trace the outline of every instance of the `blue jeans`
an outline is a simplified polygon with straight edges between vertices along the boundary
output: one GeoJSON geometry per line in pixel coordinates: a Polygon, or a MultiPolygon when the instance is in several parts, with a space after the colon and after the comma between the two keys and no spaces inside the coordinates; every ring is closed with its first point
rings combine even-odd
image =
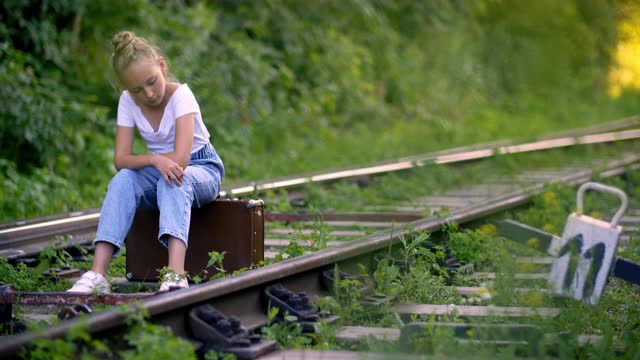
{"type": "Polygon", "coordinates": [[[191,207],[200,207],[216,199],[220,190],[220,186],[224,176],[224,166],[212,145],[208,144],[192,154],[189,164],[184,172],[183,185],[170,187],[155,167],[151,166],[136,170],[132,169],[121,169],[113,178],[109,184],[100,215],[98,227],[94,243],[101,241],[107,242],[116,246],[115,254],[119,253],[132,223],[137,208],[156,209],[160,210],[158,239],[166,248],[168,244],[167,235],[181,239],[187,247],[191,213],[191,207]]]}

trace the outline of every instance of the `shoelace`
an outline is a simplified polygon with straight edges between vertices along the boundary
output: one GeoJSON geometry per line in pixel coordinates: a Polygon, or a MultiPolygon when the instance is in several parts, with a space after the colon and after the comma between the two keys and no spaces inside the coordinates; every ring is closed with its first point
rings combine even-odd
{"type": "Polygon", "coordinates": [[[97,281],[97,276],[83,276],[75,283],[77,284],[89,286],[93,286],[97,285],[96,279],[97,281]]]}
{"type": "Polygon", "coordinates": [[[177,283],[181,281],[184,277],[175,273],[168,273],[167,275],[166,273],[163,279],[163,282],[170,282],[177,283]]]}

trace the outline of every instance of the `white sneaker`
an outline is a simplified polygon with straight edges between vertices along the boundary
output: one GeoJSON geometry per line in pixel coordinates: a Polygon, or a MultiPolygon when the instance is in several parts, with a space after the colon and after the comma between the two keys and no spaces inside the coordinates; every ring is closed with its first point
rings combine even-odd
{"type": "Polygon", "coordinates": [[[76,281],[71,289],[67,290],[67,292],[72,292],[88,294],[97,293],[110,293],[110,286],[106,278],[102,275],[98,273],[92,271],[88,271],[81,276],[79,280],[76,281]]]}
{"type": "Polygon", "coordinates": [[[169,272],[163,276],[161,285],[158,292],[164,292],[172,290],[175,290],[183,288],[189,288],[188,281],[185,274],[180,275],[173,272],[169,272]]]}

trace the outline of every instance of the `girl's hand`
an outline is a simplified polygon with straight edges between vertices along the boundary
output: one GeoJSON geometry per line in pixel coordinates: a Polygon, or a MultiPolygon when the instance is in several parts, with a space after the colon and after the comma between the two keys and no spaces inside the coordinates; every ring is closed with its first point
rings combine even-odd
{"type": "Polygon", "coordinates": [[[162,155],[157,155],[152,158],[151,163],[160,173],[170,187],[173,187],[172,181],[176,183],[180,187],[183,183],[183,169],[178,163],[167,157],[162,155]]]}

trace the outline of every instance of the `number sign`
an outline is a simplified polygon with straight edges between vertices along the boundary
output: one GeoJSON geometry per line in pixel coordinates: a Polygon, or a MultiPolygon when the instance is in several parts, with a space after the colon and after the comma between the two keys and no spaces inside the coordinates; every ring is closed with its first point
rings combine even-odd
{"type": "Polygon", "coordinates": [[[556,257],[551,272],[550,280],[556,293],[578,299],[593,305],[597,304],[601,295],[612,267],[619,237],[621,231],[621,227],[614,227],[609,223],[583,215],[571,214],[568,218],[561,241],[553,245],[549,252],[556,257]]]}

